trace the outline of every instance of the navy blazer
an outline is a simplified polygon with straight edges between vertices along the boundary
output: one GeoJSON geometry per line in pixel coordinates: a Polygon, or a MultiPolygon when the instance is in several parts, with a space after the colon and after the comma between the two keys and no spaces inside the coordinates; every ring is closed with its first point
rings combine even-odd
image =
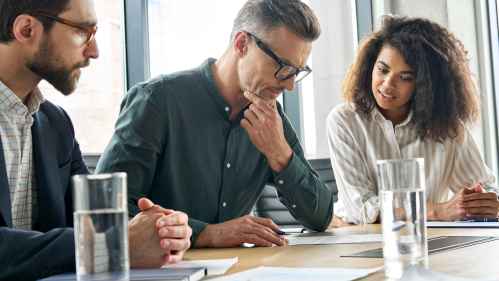
{"type": "Polygon", "coordinates": [[[10,197],[10,193],[2,144],[0,139],[0,280],[34,280],[69,271],[75,271],[75,247],[73,225],[73,207],[70,177],[77,174],[89,174],[77,141],[72,123],[67,113],[61,108],[46,100],[34,115],[34,122],[31,129],[32,133],[33,151],[35,169],[38,209],[38,220],[33,231],[12,230],[12,215],[10,197]]]}

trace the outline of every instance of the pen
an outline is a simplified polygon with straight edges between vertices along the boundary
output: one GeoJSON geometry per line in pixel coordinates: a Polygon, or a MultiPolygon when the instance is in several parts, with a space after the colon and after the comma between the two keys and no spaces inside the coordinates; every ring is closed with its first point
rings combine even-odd
{"type": "Polygon", "coordinates": [[[474,219],[456,219],[455,222],[499,222],[499,218],[476,218],[474,219]]]}
{"type": "Polygon", "coordinates": [[[285,231],[273,230],[276,234],[281,235],[286,235],[290,233],[283,232],[285,231]]]}

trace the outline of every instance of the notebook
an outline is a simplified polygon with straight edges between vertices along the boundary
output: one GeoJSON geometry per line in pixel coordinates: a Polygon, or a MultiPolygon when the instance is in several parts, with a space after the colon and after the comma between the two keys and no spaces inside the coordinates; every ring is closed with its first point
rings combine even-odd
{"type": "MultiPolygon", "coordinates": [[[[428,240],[428,255],[439,253],[452,250],[470,246],[478,244],[492,241],[499,240],[499,237],[475,236],[441,236],[429,239],[428,240]]],[[[379,258],[383,257],[382,247],[374,250],[365,251],[352,254],[342,255],[340,257],[358,257],[379,258]]],[[[404,250],[403,243],[399,249],[402,251],[404,250]]]]}

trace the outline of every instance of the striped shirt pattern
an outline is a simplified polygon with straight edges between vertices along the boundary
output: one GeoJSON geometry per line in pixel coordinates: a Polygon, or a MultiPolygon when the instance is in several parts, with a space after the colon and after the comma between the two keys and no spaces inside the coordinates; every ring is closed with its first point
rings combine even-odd
{"type": "Polygon", "coordinates": [[[13,229],[31,231],[36,222],[37,218],[37,201],[35,177],[31,128],[33,121],[32,115],[39,110],[40,106],[45,100],[38,88],[36,88],[28,95],[25,106],[20,98],[13,93],[7,86],[0,81],[0,132],[3,148],[10,191],[13,229]]]}
{"type": "Polygon", "coordinates": [[[425,164],[426,186],[426,203],[439,203],[446,202],[452,194],[465,187],[471,187],[482,180],[485,187],[499,194],[499,189],[495,188],[496,178],[484,162],[472,136],[468,133],[461,140],[449,139],[442,144],[431,141],[421,142],[414,129],[410,128],[409,124],[412,114],[403,122],[393,128],[392,122],[388,120],[375,108],[367,119],[363,113],[354,114],[355,105],[351,104],[345,109],[346,104],[340,104],[332,110],[327,119],[327,132],[332,164],[338,188],[338,202],[334,204],[334,214],[349,223],[361,224],[374,223],[380,211],[376,167],[376,160],[394,159],[424,158],[425,164]]]}

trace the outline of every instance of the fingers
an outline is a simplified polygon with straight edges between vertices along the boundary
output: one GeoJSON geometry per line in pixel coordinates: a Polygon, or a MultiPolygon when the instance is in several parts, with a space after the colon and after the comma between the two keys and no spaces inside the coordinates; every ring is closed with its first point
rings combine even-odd
{"type": "Polygon", "coordinates": [[[264,111],[254,104],[252,104],[250,105],[248,110],[252,111],[258,118],[260,118],[264,116],[264,114],[268,114],[267,115],[269,114],[265,112],[264,111]]]}
{"type": "Polygon", "coordinates": [[[467,195],[462,195],[459,199],[460,202],[464,202],[478,200],[488,200],[497,201],[497,194],[495,193],[489,192],[491,193],[475,193],[467,195]]]}
{"type": "Polygon", "coordinates": [[[259,119],[255,113],[255,112],[250,109],[244,111],[244,117],[254,126],[259,119]]]}
{"type": "Polygon", "coordinates": [[[172,226],[162,227],[159,231],[159,235],[164,238],[190,238],[192,235],[192,229],[187,225],[183,226],[172,226]]]}
{"type": "Polygon", "coordinates": [[[264,112],[269,113],[273,110],[263,99],[248,91],[247,91],[245,92],[244,93],[245,97],[252,102],[253,102],[254,105],[264,112]]]}
{"type": "Polygon", "coordinates": [[[497,218],[497,212],[496,214],[486,213],[480,213],[478,214],[466,214],[466,218],[497,218]]]}
{"type": "Polygon", "coordinates": [[[245,237],[250,240],[245,239],[244,243],[249,243],[261,246],[272,246],[272,244],[277,244],[275,245],[281,246],[286,245],[285,239],[274,232],[271,228],[263,226],[263,225],[255,223],[251,223],[243,225],[242,229],[245,234],[245,237]]]}
{"type": "Polygon", "coordinates": [[[164,249],[172,251],[185,251],[190,247],[191,243],[190,244],[190,239],[186,238],[182,239],[172,239],[163,238],[160,242],[160,246],[164,249]]]}
{"type": "Polygon", "coordinates": [[[483,184],[484,183],[480,182],[474,186],[475,190],[475,192],[479,193],[483,193],[485,192],[483,188],[483,184]]]}
{"type": "Polygon", "coordinates": [[[146,198],[142,198],[138,201],[138,205],[141,211],[143,212],[148,210],[154,206],[153,202],[150,200],[146,198]]]}
{"type": "Polygon", "coordinates": [[[166,215],[172,214],[174,211],[175,210],[167,209],[166,209],[158,205],[156,205],[150,200],[146,198],[141,198],[138,203],[138,205],[141,211],[144,212],[158,213],[162,213],[166,215]]]}
{"type": "Polygon", "coordinates": [[[469,188],[466,189],[466,193],[462,193],[464,194],[481,193],[483,193],[483,182],[480,182],[469,188]]]}
{"type": "Polygon", "coordinates": [[[174,264],[180,262],[182,259],[182,257],[185,252],[186,251],[172,251],[171,254],[170,254],[165,257],[165,261],[170,264],[174,264]]]}
{"type": "Polygon", "coordinates": [[[259,224],[262,225],[266,226],[274,230],[282,230],[270,219],[257,217],[251,216],[247,216],[248,218],[254,222],[259,224]]]}
{"type": "Polygon", "coordinates": [[[185,213],[178,211],[174,211],[173,213],[161,218],[156,222],[156,226],[159,228],[167,226],[184,225],[186,225],[188,221],[188,217],[185,213]]]}

